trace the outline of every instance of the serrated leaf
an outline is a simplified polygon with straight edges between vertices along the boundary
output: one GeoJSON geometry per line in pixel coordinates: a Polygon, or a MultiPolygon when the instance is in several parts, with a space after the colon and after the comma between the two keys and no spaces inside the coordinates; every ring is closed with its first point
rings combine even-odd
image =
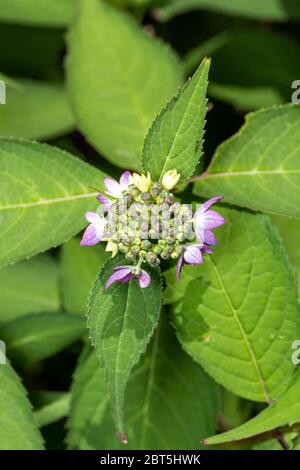
{"type": "Polygon", "coordinates": [[[11,86],[7,89],[6,104],[0,107],[0,135],[3,137],[9,137],[37,139],[50,139],[66,133],[72,131],[75,125],[74,119],[69,107],[63,88],[59,85],[38,81],[21,79],[16,82],[15,88],[11,86]],[[41,110],[47,110],[47,112],[41,112],[41,110]]]}
{"type": "Polygon", "coordinates": [[[32,413],[30,404],[27,398],[25,390],[19,378],[8,363],[0,365],[0,376],[1,390],[0,394],[1,398],[0,403],[0,450],[43,450],[43,441],[32,413]]]}
{"type": "Polygon", "coordinates": [[[196,73],[179,93],[163,110],[155,120],[146,138],[143,153],[143,165],[145,170],[150,172],[153,178],[157,180],[161,179],[164,173],[169,170],[176,169],[181,175],[181,179],[185,180],[191,175],[201,156],[206,110],[206,94],[210,61],[205,58],[196,73]]]}
{"type": "Polygon", "coordinates": [[[88,325],[90,329],[90,336],[98,357],[105,371],[114,419],[121,438],[125,431],[124,427],[123,412],[125,390],[132,368],[138,361],[141,355],[145,350],[148,343],[158,322],[161,304],[161,279],[159,271],[151,271],[151,284],[146,288],[142,289],[136,279],[125,284],[115,283],[107,289],[103,287],[111,275],[115,266],[126,264],[124,258],[120,256],[109,261],[102,270],[91,291],[88,313],[88,325]]]}
{"type": "Polygon", "coordinates": [[[221,194],[225,197],[226,202],[255,210],[300,219],[300,193],[299,189],[300,181],[300,107],[293,105],[285,105],[262,110],[248,115],[245,124],[237,134],[218,148],[206,173],[196,181],[194,192],[205,197],[221,194]]]}
{"type": "Polygon", "coordinates": [[[294,379],[294,382],[287,392],[276,402],[248,422],[237,428],[222,434],[209,438],[204,441],[208,444],[213,444],[222,443],[244,439],[252,436],[274,430],[281,427],[292,426],[297,423],[300,423],[300,412],[299,389],[299,373],[297,373],[294,379]]]}
{"type": "Polygon", "coordinates": [[[76,0],[0,0],[0,22],[39,26],[56,27],[62,27],[69,23],[73,15],[75,6],[76,0]]]}
{"type": "Polygon", "coordinates": [[[120,12],[99,0],[80,0],[79,5],[78,16],[71,29],[69,36],[69,54],[67,62],[67,81],[71,102],[80,128],[90,142],[110,161],[123,168],[141,168],[140,157],[145,136],[152,121],[161,108],[176,92],[182,78],[181,69],[175,56],[168,47],[155,38],[147,36],[127,14],[120,12]]]}
{"type": "Polygon", "coordinates": [[[26,260],[4,269],[0,270],[0,303],[1,307],[0,314],[0,324],[4,322],[29,313],[34,313],[43,311],[56,312],[60,309],[60,303],[58,287],[58,269],[57,264],[54,259],[47,255],[40,255],[28,261],[26,260]]]}
{"type": "Polygon", "coordinates": [[[83,318],[77,315],[58,313],[42,313],[38,314],[29,314],[15,319],[6,323],[0,327],[0,337],[5,342],[8,356],[15,363],[22,366],[36,362],[56,354],[81,338],[85,331],[85,322],[83,318]]]}
{"type": "Polygon", "coordinates": [[[291,0],[288,2],[279,2],[276,0],[265,0],[262,2],[259,0],[235,0],[168,0],[165,6],[158,10],[157,15],[158,18],[165,21],[177,15],[196,10],[205,10],[253,19],[280,21],[286,21],[289,19],[295,19],[300,17],[300,7],[297,0],[291,0]]]}
{"type": "Polygon", "coordinates": [[[227,222],[218,232],[219,246],[211,256],[206,256],[204,264],[199,267],[199,273],[196,279],[191,281],[184,290],[182,298],[174,308],[174,319],[180,340],[184,348],[218,382],[237,395],[252,400],[270,403],[281,395],[288,384],[295,367],[291,360],[291,343],[300,337],[300,319],[296,288],[292,272],[288,264],[284,250],[276,231],[264,215],[228,210],[221,210],[227,222]]]}
{"type": "Polygon", "coordinates": [[[62,300],[64,308],[70,313],[85,314],[87,309],[88,297],[91,286],[99,270],[107,259],[109,255],[101,244],[96,247],[84,247],[80,246],[79,239],[75,237],[63,245],[61,250],[61,282],[62,300]]]}
{"type": "Polygon", "coordinates": [[[0,181],[1,193],[0,216],[2,230],[0,236],[0,268],[58,245],[72,237],[86,225],[84,214],[86,210],[93,210],[97,205],[95,188],[102,187],[102,173],[79,159],[56,148],[34,142],[0,139],[0,181]]]}
{"type": "MultiPolygon", "coordinates": [[[[128,432],[128,448],[136,450],[149,449],[198,449],[200,438],[210,429],[213,434],[216,429],[219,404],[219,387],[181,349],[172,330],[168,325],[166,319],[162,317],[162,324],[157,330],[145,356],[134,370],[129,381],[125,405],[125,415],[128,432]]],[[[97,363],[95,356],[85,351],[76,370],[71,390],[72,394],[71,412],[68,424],[69,431],[67,439],[69,447],[77,449],[124,449],[117,440],[112,419],[110,413],[104,375],[97,363]]]]}

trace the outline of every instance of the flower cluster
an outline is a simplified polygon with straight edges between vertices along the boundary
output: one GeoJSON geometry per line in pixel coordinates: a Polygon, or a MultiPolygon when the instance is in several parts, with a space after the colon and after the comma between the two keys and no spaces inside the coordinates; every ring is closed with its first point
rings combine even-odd
{"type": "Polygon", "coordinates": [[[211,247],[217,243],[212,230],[224,223],[224,218],[215,211],[209,209],[212,205],[222,199],[222,197],[213,198],[203,204],[194,213],[191,206],[179,203],[171,192],[181,178],[175,169],[166,172],[160,182],[153,182],[149,173],[145,175],[141,175],[127,171],[122,174],[119,181],[109,178],[104,178],[105,192],[97,197],[100,204],[97,212],[88,212],[85,217],[89,223],[80,244],[84,246],[94,245],[104,240],[107,244],[106,250],[112,252],[112,256],[122,252],[129,265],[117,266],[106,284],[107,289],[114,281],[125,283],[137,277],[141,288],[147,287],[151,281],[149,273],[141,268],[148,264],[152,267],[158,266],[162,260],[172,259],[177,260],[177,277],[179,282],[182,268],[184,264],[202,264],[204,253],[212,253],[211,247]]]}

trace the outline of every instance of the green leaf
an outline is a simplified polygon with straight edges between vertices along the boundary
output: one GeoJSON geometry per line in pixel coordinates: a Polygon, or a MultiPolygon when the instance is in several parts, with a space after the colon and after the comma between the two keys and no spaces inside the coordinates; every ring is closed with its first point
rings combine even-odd
{"type": "Polygon", "coordinates": [[[6,104],[0,107],[0,133],[2,137],[9,137],[37,139],[50,139],[69,132],[73,130],[74,126],[74,119],[71,112],[65,95],[63,89],[60,85],[51,84],[46,82],[36,81],[22,79],[16,82],[17,86],[8,88],[6,99],[6,104]],[[47,109],[47,112],[42,111],[47,109]]]}
{"type": "Polygon", "coordinates": [[[176,92],[182,78],[180,66],[175,56],[169,48],[158,40],[145,34],[127,14],[118,11],[98,0],[80,0],[77,19],[71,28],[69,36],[69,54],[67,62],[67,82],[71,101],[79,127],[90,142],[111,162],[123,168],[141,169],[140,157],[145,136],[155,116],[161,108],[176,92]]]}
{"type": "Polygon", "coordinates": [[[300,73],[299,61],[300,49],[298,43],[291,38],[281,34],[251,29],[246,29],[232,33],[229,38],[213,55],[213,64],[210,76],[211,84],[208,93],[214,98],[220,99],[245,109],[256,109],[260,107],[265,107],[291,101],[292,90],[291,85],[300,73]],[[288,49],[289,54],[285,53],[288,49]]]}
{"type": "Polygon", "coordinates": [[[0,337],[5,342],[9,358],[15,363],[22,366],[36,362],[58,353],[80,338],[81,338],[85,331],[85,320],[81,317],[77,315],[57,313],[41,313],[39,314],[31,314],[17,318],[5,324],[0,327],[0,337]]]}
{"type": "Polygon", "coordinates": [[[58,245],[75,235],[86,225],[84,214],[86,210],[93,210],[97,205],[96,197],[98,193],[93,188],[101,187],[102,173],[72,155],[50,146],[31,142],[0,139],[0,186],[3,195],[0,206],[0,215],[2,230],[0,236],[0,268],[58,245]]]}
{"type": "Polygon", "coordinates": [[[288,254],[291,265],[293,267],[294,271],[298,284],[298,290],[300,294],[300,253],[299,242],[300,220],[292,219],[284,217],[276,216],[271,216],[272,223],[277,227],[281,237],[283,241],[288,254]]]}
{"type": "Polygon", "coordinates": [[[200,9],[237,16],[260,20],[286,21],[290,19],[294,20],[300,17],[300,7],[297,0],[282,1],[274,0],[264,0],[263,2],[259,0],[233,0],[168,0],[165,6],[158,10],[156,16],[161,20],[166,21],[177,15],[200,9]]]}
{"type": "Polygon", "coordinates": [[[151,270],[151,284],[146,288],[142,289],[136,279],[124,284],[116,282],[106,290],[103,286],[111,275],[115,266],[126,264],[124,258],[120,256],[109,261],[102,270],[91,291],[88,313],[88,323],[90,330],[90,336],[98,357],[105,371],[110,396],[112,411],[120,436],[125,442],[123,412],[125,388],[133,366],[137,363],[141,355],[145,350],[148,343],[158,322],[161,303],[161,277],[157,270],[151,270]]]}
{"type": "Polygon", "coordinates": [[[155,120],[146,138],[143,154],[143,165],[145,170],[150,172],[154,179],[160,179],[166,171],[176,169],[181,175],[181,179],[185,180],[191,175],[201,156],[206,110],[207,105],[206,96],[207,85],[210,60],[205,59],[193,77],[187,83],[179,93],[163,110],[155,120]]]}
{"type": "Polygon", "coordinates": [[[300,219],[300,117],[300,108],[292,104],[263,110],[249,114],[243,127],[237,134],[218,148],[206,173],[200,177],[196,177],[197,181],[194,190],[196,194],[207,197],[219,194],[224,195],[226,202],[259,211],[300,219]]]}
{"type": "Polygon", "coordinates": [[[0,404],[0,450],[43,450],[43,441],[32,413],[30,404],[28,400],[24,389],[19,378],[9,364],[1,364],[0,369],[1,397],[0,404]]]}
{"type": "Polygon", "coordinates": [[[51,401],[43,406],[39,409],[34,412],[35,419],[36,419],[40,427],[47,426],[60,420],[68,416],[70,407],[71,399],[71,393],[67,392],[51,392],[53,396],[51,401]]]}
{"type": "Polygon", "coordinates": [[[0,22],[39,26],[56,27],[62,27],[69,23],[73,15],[76,0],[0,0],[0,22]]]}
{"type": "Polygon", "coordinates": [[[291,360],[291,343],[300,337],[300,319],[296,288],[292,272],[288,264],[284,250],[276,231],[265,216],[231,210],[222,211],[227,223],[218,232],[219,246],[213,255],[205,257],[204,265],[198,267],[198,276],[184,288],[182,298],[174,308],[174,320],[180,341],[185,349],[214,379],[236,395],[255,401],[270,403],[282,393],[288,384],[295,367],[291,360]]]}
{"type": "MultiPolygon", "coordinates": [[[[183,352],[166,320],[162,318],[162,325],[158,328],[145,356],[134,370],[129,381],[126,397],[125,415],[128,432],[128,449],[152,449],[199,449],[199,441],[209,429],[212,434],[216,431],[219,402],[219,387],[183,352]]],[[[68,424],[69,432],[67,438],[69,447],[79,449],[124,449],[116,438],[114,426],[110,415],[104,375],[97,363],[95,356],[85,351],[75,372],[74,380],[71,390],[72,394],[71,411],[68,424]]]]}
{"type": "Polygon", "coordinates": [[[300,422],[299,382],[299,373],[295,375],[295,379],[292,385],[286,393],[274,404],[263,411],[258,415],[246,423],[239,427],[228,432],[209,438],[204,441],[208,444],[213,444],[229,442],[247,438],[252,436],[270,431],[280,427],[291,426],[300,422]]]}
{"type": "Polygon", "coordinates": [[[67,312],[79,314],[86,314],[89,292],[92,284],[99,270],[107,259],[108,255],[103,246],[99,245],[95,247],[81,247],[78,238],[73,238],[62,246],[61,257],[61,286],[63,306],[67,312]]]}
{"type": "Polygon", "coordinates": [[[13,266],[0,270],[0,303],[1,307],[0,316],[0,323],[11,320],[22,315],[44,311],[51,312],[57,312],[60,307],[60,303],[58,287],[58,271],[57,264],[54,259],[47,255],[40,255],[28,261],[23,261],[13,266]]]}

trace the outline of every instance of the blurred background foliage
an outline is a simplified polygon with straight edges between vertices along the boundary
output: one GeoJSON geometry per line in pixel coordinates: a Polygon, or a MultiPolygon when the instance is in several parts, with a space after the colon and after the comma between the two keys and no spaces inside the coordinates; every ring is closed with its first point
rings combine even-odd
{"type": "MultiPolygon", "coordinates": [[[[295,0],[109,0],[118,8],[127,10],[150,36],[156,35],[170,45],[180,60],[184,79],[193,73],[203,57],[212,56],[209,91],[209,102],[203,158],[199,172],[205,170],[216,147],[240,128],[246,112],[291,101],[292,82],[300,78],[300,3],[295,0]]],[[[72,375],[86,335],[84,315],[89,288],[99,268],[107,257],[101,247],[82,250],[76,237],[48,253],[0,270],[0,336],[6,340],[9,358],[22,378],[27,389],[48,449],[65,448],[66,418],[69,412],[72,375]]],[[[67,150],[112,175],[118,175],[123,163],[115,166],[87,141],[76,125],[65,89],[65,61],[67,50],[66,35],[76,7],[76,0],[0,0],[0,77],[7,83],[7,104],[0,107],[0,135],[28,138],[50,143],[67,150]]],[[[210,423],[203,436],[235,427],[246,421],[261,410],[262,405],[244,400],[222,389],[219,397],[214,398],[218,411],[218,420],[216,430],[210,423]]],[[[298,247],[299,221],[274,216],[273,220],[282,235],[297,276],[300,264],[300,251],[298,247]]],[[[278,448],[278,443],[269,436],[267,441],[242,443],[238,448],[278,448]]],[[[89,358],[86,350],[73,386],[76,392],[82,374],[88,374],[89,358]]],[[[96,446],[113,445],[109,439],[106,443],[97,433],[102,430],[89,429],[96,446]]],[[[79,445],[76,433],[67,438],[70,445],[79,445]]],[[[175,91],[181,79],[171,72],[174,82],[171,86],[175,91]]],[[[114,432],[109,422],[110,439],[114,432]]],[[[76,411],[71,420],[77,420],[76,411]]],[[[132,391],[138,386],[132,383],[132,391]]]]}

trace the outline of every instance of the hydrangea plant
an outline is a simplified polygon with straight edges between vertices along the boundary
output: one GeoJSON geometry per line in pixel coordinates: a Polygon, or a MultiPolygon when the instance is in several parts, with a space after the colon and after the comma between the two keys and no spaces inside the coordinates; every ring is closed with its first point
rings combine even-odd
{"type": "Polygon", "coordinates": [[[0,308],[0,449],[39,449],[62,446],[61,433],[65,433],[64,446],[69,449],[205,449],[214,445],[239,448],[299,449],[299,369],[300,317],[296,276],[299,272],[300,166],[300,108],[295,104],[283,104],[290,99],[291,81],[296,79],[299,50],[292,37],[279,35],[276,28],[264,28],[254,19],[284,22],[298,14],[277,1],[238,1],[75,0],[0,0],[0,39],[6,46],[0,50],[0,89],[6,91],[6,104],[0,105],[0,308]],[[175,23],[157,23],[195,8],[223,12],[216,25],[225,30],[182,59],[157,36],[169,37],[182,51],[190,47],[190,34],[181,46],[185,31],[216,34],[215,16],[199,29],[201,15],[185,15],[175,23]],[[232,30],[231,14],[252,19],[253,30],[232,30]],[[219,146],[222,140],[236,131],[245,110],[252,110],[239,131],[219,146]],[[214,55],[210,87],[208,81],[211,61],[204,54],[214,55]],[[61,62],[63,49],[66,53],[63,71],[61,62]]]}

